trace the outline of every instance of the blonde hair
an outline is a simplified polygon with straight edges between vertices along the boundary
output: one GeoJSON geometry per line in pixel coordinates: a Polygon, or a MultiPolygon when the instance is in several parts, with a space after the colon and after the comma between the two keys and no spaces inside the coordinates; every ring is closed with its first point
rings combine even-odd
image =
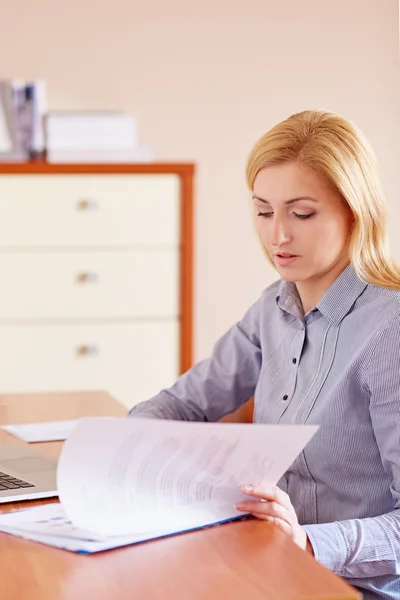
{"type": "Polygon", "coordinates": [[[329,181],[342,196],[353,213],[354,227],[349,244],[349,255],[350,261],[359,277],[368,283],[392,289],[400,289],[400,269],[390,256],[387,235],[387,203],[380,179],[378,164],[374,152],[364,135],[353,123],[334,113],[321,110],[311,110],[295,114],[275,126],[257,141],[248,158],[246,173],[249,189],[253,190],[255,178],[260,170],[271,165],[290,161],[304,164],[329,181]]]}

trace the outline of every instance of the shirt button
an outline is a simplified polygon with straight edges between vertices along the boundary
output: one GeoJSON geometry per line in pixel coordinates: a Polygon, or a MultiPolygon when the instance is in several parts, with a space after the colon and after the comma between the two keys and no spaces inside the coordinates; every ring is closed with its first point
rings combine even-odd
{"type": "Polygon", "coordinates": [[[295,358],[293,358],[292,361],[293,364],[296,364],[297,363],[297,359],[295,358]]]}
{"type": "Polygon", "coordinates": [[[283,397],[283,399],[285,402],[288,398],[288,396],[286,393],[283,397]]]}

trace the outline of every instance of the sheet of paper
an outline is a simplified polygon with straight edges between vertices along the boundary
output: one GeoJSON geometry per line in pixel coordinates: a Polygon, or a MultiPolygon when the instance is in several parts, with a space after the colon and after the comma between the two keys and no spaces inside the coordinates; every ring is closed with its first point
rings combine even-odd
{"type": "Polygon", "coordinates": [[[29,423],[10,425],[3,425],[1,428],[13,435],[26,442],[41,442],[66,440],[76,425],[78,424],[79,420],[65,420],[61,421],[44,422],[34,423],[29,423]]]}
{"type": "MultiPolygon", "coordinates": [[[[87,531],[76,528],[68,519],[61,505],[57,503],[52,503],[0,515],[0,531],[70,551],[81,553],[93,553],[123,546],[130,545],[177,533],[172,528],[157,531],[104,538],[100,536],[93,535],[87,531]]],[[[198,527],[206,525],[199,523],[198,527]]]]}
{"type": "Polygon", "coordinates": [[[196,523],[211,523],[236,517],[242,514],[235,509],[235,503],[247,497],[239,490],[242,484],[264,481],[276,484],[281,477],[317,431],[319,426],[207,423],[199,423],[146,419],[97,417],[82,419],[64,444],[58,467],[58,489],[61,502],[69,519],[76,527],[105,536],[115,536],[168,529],[182,530],[196,523]]]}

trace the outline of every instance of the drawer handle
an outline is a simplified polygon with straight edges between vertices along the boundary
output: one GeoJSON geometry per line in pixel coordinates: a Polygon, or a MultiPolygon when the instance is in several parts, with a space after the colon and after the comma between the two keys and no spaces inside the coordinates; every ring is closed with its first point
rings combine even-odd
{"type": "Polygon", "coordinates": [[[77,283],[97,283],[99,280],[99,275],[97,272],[93,271],[85,271],[87,272],[82,272],[77,274],[76,279],[77,283]]]}
{"type": "Polygon", "coordinates": [[[100,205],[99,201],[95,198],[89,198],[78,201],[77,205],[79,211],[94,211],[99,209],[100,205]]]}
{"type": "Polygon", "coordinates": [[[78,345],[76,352],[79,357],[90,356],[97,356],[99,353],[99,347],[95,344],[84,344],[79,346],[78,345]]]}

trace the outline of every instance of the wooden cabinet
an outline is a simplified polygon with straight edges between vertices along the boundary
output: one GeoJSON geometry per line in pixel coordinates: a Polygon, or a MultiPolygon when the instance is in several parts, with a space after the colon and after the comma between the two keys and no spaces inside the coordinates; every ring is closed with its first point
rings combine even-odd
{"type": "Polygon", "coordinates": [[[189,164],[103,165],[49,165],[45,163],[0,164],[0,393],[55,390],[106,389],[128,407],[157,393],[190,367],[192,362],[192,303],[193,189],[194,166],[189,164]]]}

